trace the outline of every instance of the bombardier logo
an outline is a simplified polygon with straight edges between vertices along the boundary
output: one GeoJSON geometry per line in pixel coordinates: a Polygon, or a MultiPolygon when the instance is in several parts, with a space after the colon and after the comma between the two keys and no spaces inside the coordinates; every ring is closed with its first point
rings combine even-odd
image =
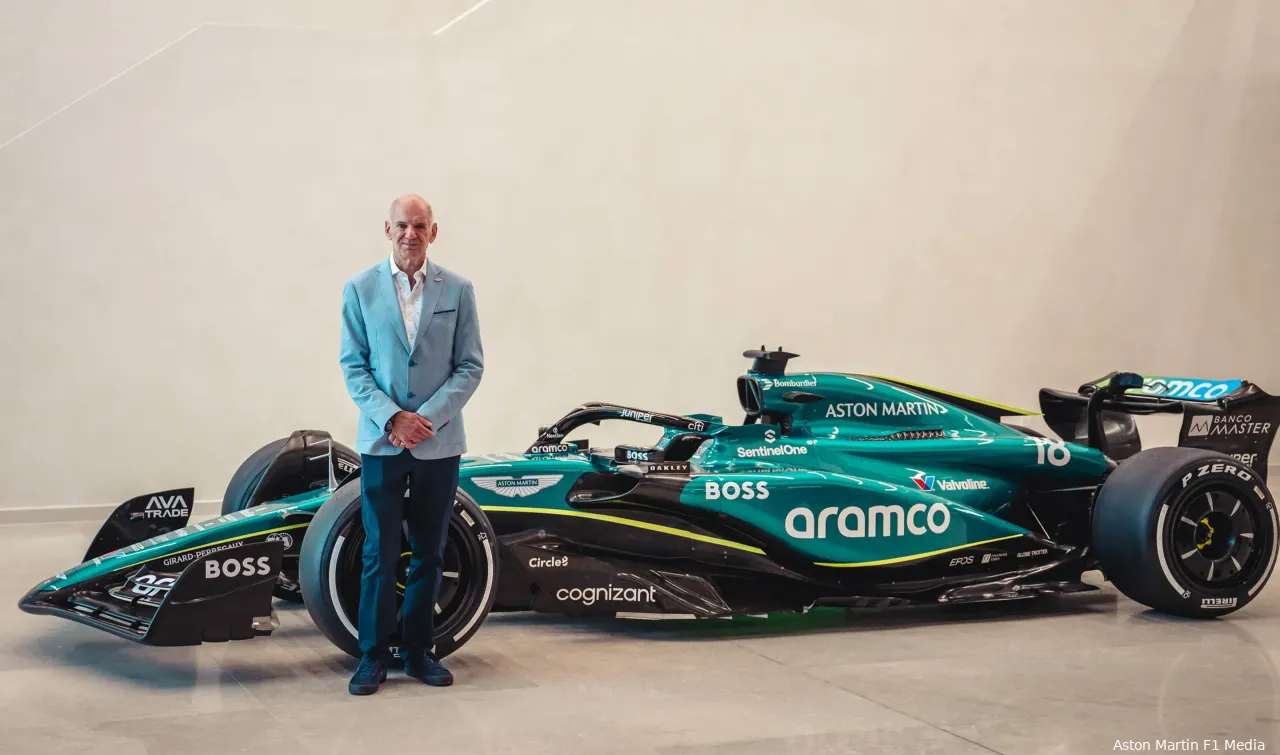
{"type": "Polygon", "coordinates": [[[792,509],[786,516],[785,525],[787,534],[798,539],[823,539],[827,537],[831,519],[835,518],[835,527],[841,536],[848,538],[861,538],[901,536],[907,533],[911,535],[924,535],[929,532],[941,534],[947,531],[950,523],[950,510],[940,502],[929,506],[918,502],[905,510],[898,504],[870,506],[866,511],[857,506],[823,508],[816,516],[811,509],[800,507],[792,509]]]}
{"type": "Polygon", "coordinates": [[[143,513],[144,517],[149,519],[164,518],[183,518],[189,516],[189,508],[182,496],[177,495],[171,496],[151,496],[143,513]]]}
{"type": "Polygon", "coordinates": [[[987,490],[991,487],[986,480],[967,479],[961,480],[939,480],[933,475],[926,475],[924,471],[919,471],[912,479],[922,491],[932,491],[936,488],[942,491],[987,490]]]}
{"type": "Polygon", "coordinates": [[[509,498],[522,497],[528,497],[554,485],[560,481],[563,475],[533,475],[521,477],[477,477],[471,479],[478,487],[509,498]]]}
{"type": "Polygon", "coordinates": [[[792,388],[815,387],[819,384],[816,377],[802,378],[787,378],[760,378],[761,388],[766,391],[770,390],[775,387],[782,388],[792,388]]]}
{"type": "Polygon", "coordinates": [[[1187,433],[1188,437],[1252,436],[1259,435],[1265,436],[1270,433],[1272,425],[1268,422],[1255,422],[1250,414],[1236,416],[1224,415],[1203,415],[1192,418],[1187,433]]]}

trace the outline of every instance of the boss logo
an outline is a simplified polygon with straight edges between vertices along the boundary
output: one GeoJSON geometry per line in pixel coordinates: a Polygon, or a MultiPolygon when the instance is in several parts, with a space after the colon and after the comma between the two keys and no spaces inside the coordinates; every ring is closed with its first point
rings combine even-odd
{"type": "Polygon", "coordinates": [[[212,579],[223,577],[228,577],[264,575],[270,573],[269,557],[263,556],[256,559],[249,557],[238,559],[230,559],[219,562],[218,560],[210,560],[205,562],[205,579],[212,579]]]}
{"type": "Polygon", "coordinates": [[[746,481],[741,483],[733,482],[718,483],[708,481],[706,487],[706,500],[714,500],[722,498],[729,500],[735,500],[739,498],[746,500],[758,499],[763,500],[769,498],[768,481],[746,481]]]}

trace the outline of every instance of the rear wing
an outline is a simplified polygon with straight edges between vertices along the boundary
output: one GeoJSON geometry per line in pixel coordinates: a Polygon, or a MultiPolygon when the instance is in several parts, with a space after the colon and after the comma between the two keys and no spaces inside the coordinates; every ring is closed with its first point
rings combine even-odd
{"type": "Polygon", "coordinates": [[[1252,468],[1265,479],[1271,447],[1280,426],[1280,400],[1248,380],[1211,380],[1156,376],[1141,376],[1130,373],[1113,372],[1101,378],[1084,383],[1073,393],[1045,388],[1040,393],[1041,409],[1049,426],[1064,439],[1099,447],[1116,461],[1128,458],[1143,448],[1134,415],[1157,413],[1180,413],[1183,417],[1178,440],[1179,446],[1213,450],[1229,455],[1252,468]],[[1090,442],[1089,423],[1090,405],[1096,408],[1094,442],[1090,442]]]}

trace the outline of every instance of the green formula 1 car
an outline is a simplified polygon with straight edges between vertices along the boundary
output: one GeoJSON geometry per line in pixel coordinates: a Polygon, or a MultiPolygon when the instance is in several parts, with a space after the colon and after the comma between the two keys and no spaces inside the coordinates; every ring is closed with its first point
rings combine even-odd
{"type": "MultiPolygon", "coordinates": [[[[1274,433],[1276,402],[1250,382],[1177,381],[1115,372],[1072,393],[1044,389],[1040,406],[1059,439],[1002,421],[1023,411],[892,379],[844,373],[786,373],[790,353],[760,349],[736,385],[745,420],[736,425],[710,415],[680,416],[602,403],[583,404],[546,428],[525,451],[465,457],[446,548],[446,562],[437,609],[437,653],[449,654],[471,638],[491,610],[707,618],[805,610],[814,606],[877,606],[1011,600],[1094,589],[1080,578],[1096,568],[1125,595],[1156,610],[1191,617],[1221,616],[1244,607],[1265,585],[1275,566],[1280,525],[1265,479],[1265,459],[1274,433]],[[594,449],[573,434],[603,420],[642,423],[663,428],[654,446],[594,449]],[[1185,414],[1180,446],[1142,450],[1131,418],[1156,411],[1185,414]]],[[[26,612],[60,616],[147,644],[179,645],[268,635],[276,625],[271,596],[302,601],[323,634],[355,656],[362,542],[358,456],[321,431],[299,431],[250,455],[228,486],[222,517],[190,525],[191,488],[144,495],[122,504],[105,523],[80,564],[35,586],[19,603],[26,612]]]]}

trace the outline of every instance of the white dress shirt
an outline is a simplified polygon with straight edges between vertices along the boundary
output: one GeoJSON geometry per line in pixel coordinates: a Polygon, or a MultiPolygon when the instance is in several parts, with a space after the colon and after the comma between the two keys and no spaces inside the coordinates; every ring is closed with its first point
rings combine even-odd
{"type": "Polygon", "coordinates": [[[413,281],[397,266],[393,255],[390,255],[389,262],[407,338],[411,351],[413,348],[422,313],[424,284],[427,262],[425,254],[422,267],[414,272],[413,281]]]}

